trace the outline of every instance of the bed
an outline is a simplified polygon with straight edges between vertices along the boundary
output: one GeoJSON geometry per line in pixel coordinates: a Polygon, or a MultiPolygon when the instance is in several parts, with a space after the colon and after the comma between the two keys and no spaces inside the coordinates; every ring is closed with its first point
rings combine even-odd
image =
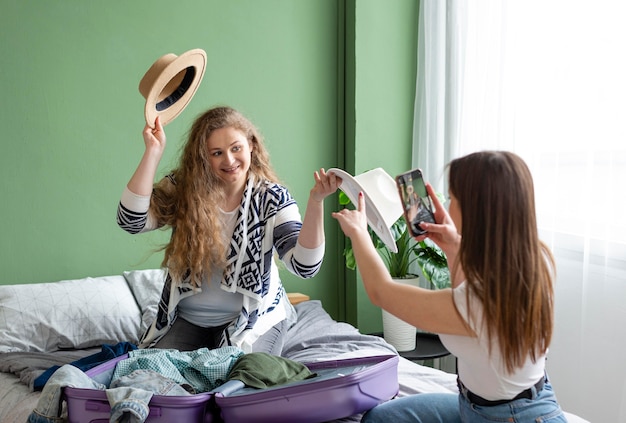
{"type": "MultiPolygon", "coordinates": [[[[38,401],[39,393],[32,390],[34,379],[51,366],[69,363],[100,351],[102,345],[125,341],[135,343],[154,315],[163,277],[161,269],[125,272],[121,275],[39,284],[0,286],[0,423],[24,423],[38,401]]],[[[373,355],[396,354],[395,350],[380,337],[362,334],[354,327],[346,323],[334,321],[317,300],[303,301],[301,297],[295,306],[299,319],[290,329],[282,356],[296,361],[307,362],[373,355]]],[[[399,397],[426,392],[456,392],[456,375],[415,363],[399,356],[398,369],[399,397]]],[[[340,419],[335,422],[359,422],[361,415],[353,415],[340,419]]],[[[586,422],[576,416],[568,415],[569,422],[586,422]]]]}

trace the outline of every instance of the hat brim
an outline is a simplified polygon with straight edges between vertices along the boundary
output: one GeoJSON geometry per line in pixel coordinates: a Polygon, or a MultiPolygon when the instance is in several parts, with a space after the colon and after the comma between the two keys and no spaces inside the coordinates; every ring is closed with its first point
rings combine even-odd
{"type": "Polygon", "coordinates": [[[172,61],[159,73],[146,96],[145,107],[144,111],[146,123],[152,127],[158,115],[162,125],[166,125],[172,121],[186,108],[196,92],[205,73],[207,59],[205,51],[201,49],[193,49],[182,54],[172,61]],[[170,86],[173,81],[175,86],[170,86]]]}
{"type": "MultiPolygon", "coordinates": [[[[366,205],[366,213],[368,224],[376,234],[392,252],[397,253],[398,251],[395,240],[390,228],[385,222],[383,216],[367,191],[353,176],[341,169],[335,168],[330,168],[326,173],[333,173],[342,179],[341,184],[339,188],[344,192],[355,206],[358,204],[358,193],[363,191],[366,205]]],[[[399,218],[402,213],[401,207],[397,217],[399,218]]],[[[393,179],[389,176],[394,184],[393,179]]]]}

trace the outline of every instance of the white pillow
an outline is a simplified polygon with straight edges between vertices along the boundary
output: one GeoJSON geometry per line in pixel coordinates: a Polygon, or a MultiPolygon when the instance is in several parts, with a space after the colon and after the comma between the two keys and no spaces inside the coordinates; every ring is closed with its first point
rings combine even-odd
{"type": "Polygon", "coordinates": [[[141,270],[127,271],[123,273],[134,296],[140,308],[142,314],[141,325],[141,333],[143,334],[150,326],[156,317],[158,305],[166,276],[166,269],[149,269],[147,270],[141,270]]]}
{"type": "Polygon", "coordinates": [[[141,312],[125,279],[122,275],[33,284],[0,286],[0,352],[49,352],[67,348],[78,349],[105,344],[114,344],[124,341],[138,343],[140,334],[141,312]]]}

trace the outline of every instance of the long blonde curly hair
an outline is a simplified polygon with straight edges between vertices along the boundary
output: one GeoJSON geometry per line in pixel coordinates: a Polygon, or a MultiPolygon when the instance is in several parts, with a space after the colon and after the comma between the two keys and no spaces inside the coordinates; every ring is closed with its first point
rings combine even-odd
{"type": "Polygon", "coordinates": [[[150,207],[160,226],[173,228],[169,242],[162,248],[165,252],[162,265],[167,267],[174,282],[178,283],[188,276],[195,287],[199,287],[205,275],[209,275],[215,267],[220,268],[224,266],[229,242],[223,236],[223,225],[220,219],[219,205],[223,203],[225,194],[222,181],[212,170],[209,161],[208,139],[215,130],[228,127],[241,131],[246,137],[252,150],[249,174],[254,176],[256,181],[264,181],[279,182],[270,162],[269,154],[264,145],[263,139],[256,127],[238,111],[229,107],[215,107],[198,116],[191,127],[186,144],[183,147],[178,167],[154,186],[150,207]]]}

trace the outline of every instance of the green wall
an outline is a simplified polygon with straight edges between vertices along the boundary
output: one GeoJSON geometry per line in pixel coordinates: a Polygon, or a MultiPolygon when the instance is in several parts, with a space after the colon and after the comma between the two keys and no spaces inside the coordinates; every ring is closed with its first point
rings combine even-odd
{"type": "MultiPolygon", "coordinates": [[[[186,131],[197,114],[216,104],[228,104],[241,110],[256,123],[264,135],[278,173],[304,209],[316,168],[338,166],[338,71],[339,4],[334,0],[322,0],[299,2],[266,0],[99,2],[72,0],[49,2],[26,0],[17,2],[3,2],[0,24],[1,38],[0,125],[3,129],[0,167],[3,197],[0,218],[5,223],[0,245],[3,283],[29,283],[114,274],[130,269],[159,267],[163,254],[151,252],[169,237],[165,231],[132,237],[117,227],[114,216],[120,195],[144,151],[142,136],[144,100],[137,89],[141,76],[157,58],[166,53],[179,54],[193,48],[203,48],[209,57],[205,77],[189,108],[167,127],[168,147],[159,171],[162,176],[173,164],[186,131]]],[[[339,309],[337,290],[338,246],[331,242],[323,270],[313,281],[302,281],[285,274],[287,289],[301,291],[323,300],[327,309],[336,315],[339,309]]],[[[328,218],[327,237],[337,239],[338,228],[328,218]]],[[[328,209],[334,208],[334,199],[328,201],[328,209]]]]}
{"type": "MultiPolygon", "coordinates": [[[[354,173],[382,165],[391,175],[409,168],[414,84],[417,0],[338,0],[244,0],[107,2],[103,3],[68,0],[56,2],[24,1],[3,3],[0,18],[0,92],[4,93],[0,108],[1,143],[0,176],[3,197],[0,216],[5,225],[0,242],[0,262],[3,272],[0,284],[44,282],[121,273],[125,270],[159,267],[163,254],[152,252],[169,238],[167,231],[133,236],[116,227],[115,214],[120,194],[136,166],[144,148],[142,138],[144,100],[136,89],[141,76],[158,57],[168,52],[179,54],[193,48],[203,48],[208,54],[208,69],[197,93],[186,111],[167,127],[168,147],[159,171],[162,176],[173,164],[186,132],[195,116],[209,107],[225,103],[241,110],[258,125],[268,144],[274,166],[304,210],[316,168],[340,166],[354,173]]],[[[329,212],[338,207],[335,197],[326,200],[326,259],[320,274],[311,281],[303,281],[282,272],[287,290],[303,292],[321,300],[332,316],[376,331],[381,313],[370,305],[353,272],[345,271],[341,254],[343,238],[329,212]]]]}
{"type": "MultiPolygon", "coordinates": [[[[413,111],[414,105],[417,51],[417,28],[419,5],[417,0],[397,0],[384,2],[376,0],[354,0],[349,2],[353,33],[349,34],[350,40],[350,67],[354,81],[350,98],[349,110],[346,114],[347,126],[350,126],[350,140],[346,139],[346,145],[354,143],[350,153],[346,158],[346,164],[353,174],[358,174],[377,167],[383,167],[392,177],[411,168],[413,111]]],[[[382,321],[380,309],[371,305],[360,281],[353,283],[354,275],[348,275],[348,286],[354,286],[353,294],[350,298],[349,310],[356,308],[357,325],[361,331],[368,333],[382,331],[382,321]]]]}

